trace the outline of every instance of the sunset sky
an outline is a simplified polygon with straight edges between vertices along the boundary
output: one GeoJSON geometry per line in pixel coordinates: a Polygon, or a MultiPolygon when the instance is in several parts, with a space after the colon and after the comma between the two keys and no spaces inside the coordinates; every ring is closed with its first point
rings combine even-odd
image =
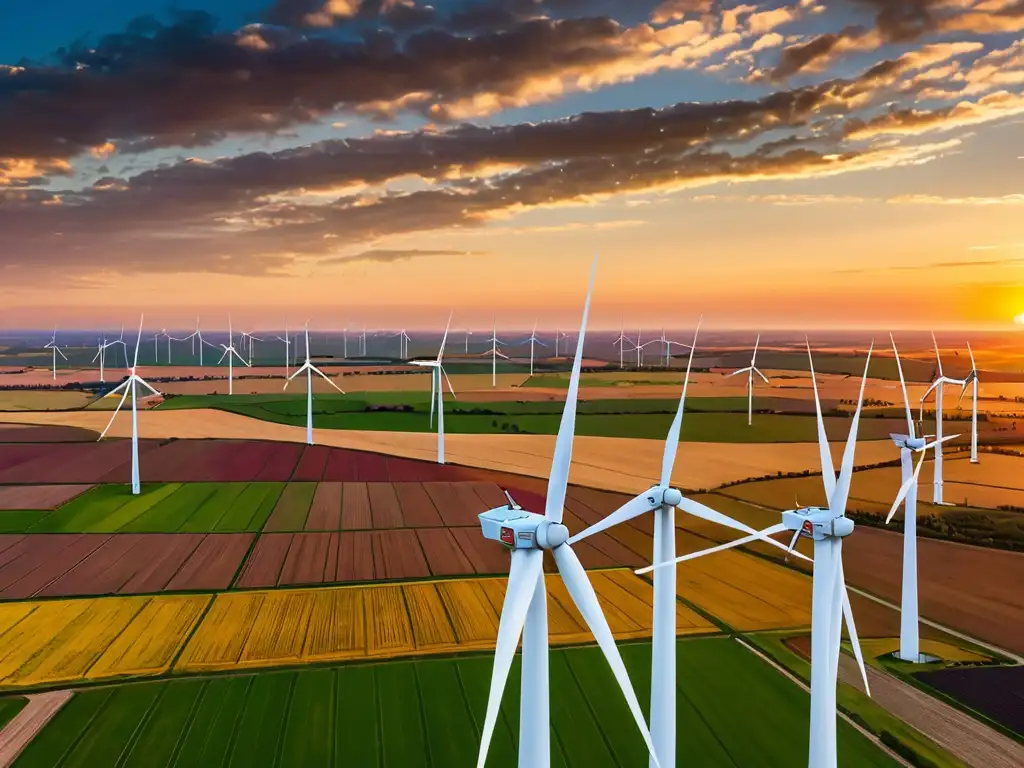
{"type": "Polygon", "coordinates": [[[459,325],[531,326],[577,323],[590,261],[600,252],[593,321],[596,327],[687,325],[703,312],[708,328],[1011,328],[1024,300],[1024,0],[450,0],[46,0],[5,0],[0,6],[0,276],[0,325],[119,325],[142,308],[161,325],[189,325],[196,313],[274,327],[312,315],[321,326],[438,327],[455,306],[459,325]]]}

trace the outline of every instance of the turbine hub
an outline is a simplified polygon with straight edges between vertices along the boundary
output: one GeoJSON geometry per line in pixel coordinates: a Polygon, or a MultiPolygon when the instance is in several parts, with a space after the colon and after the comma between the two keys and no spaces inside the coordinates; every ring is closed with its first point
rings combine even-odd
{"type": "Polygon", "coordinates": [[[681,492],[677,489],[673,488],[666,488],[663,494],[662,501],[663,505],[674,506],[678,506],[681,502],[683,497],[681,492]]]}
{"type": "Polygon", "coordinates": [[[564,544],[569,539],[569,533],[567,527],[561,524],[545,520],[538,527],[536,531],[536,541],[538,546],[543,549],[552,550],[564,544]]]}
{"type": "Polygon", "coordinates": [[[833,519],[832,524],[832,535],[838,537],[844,537],[850,535],[853,531],[855,526],[853,521],[845,516],[841,516],[833,519]]]}

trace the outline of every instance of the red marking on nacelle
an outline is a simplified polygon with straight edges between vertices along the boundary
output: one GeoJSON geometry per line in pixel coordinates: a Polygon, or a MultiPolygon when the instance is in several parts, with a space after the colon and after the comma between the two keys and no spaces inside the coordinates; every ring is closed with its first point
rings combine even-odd
{"type": "Polygon", "coordinates": [[[514,530],[508,527],[502,527],[500,533],[500,540],[504,543],[510,546],[515,546],[514,530]]]}

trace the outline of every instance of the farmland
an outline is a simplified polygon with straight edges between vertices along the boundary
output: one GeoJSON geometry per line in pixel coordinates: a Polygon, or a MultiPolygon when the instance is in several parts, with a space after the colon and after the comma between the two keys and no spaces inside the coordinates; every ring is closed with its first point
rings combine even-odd
{"type": "MultiPolygon", "coordinates": [[[[381,768],[472,764],[477,752],[491,666],[488,658],[461,658],[233,676],[213,679],[186,679],[96,689],[79,693],[38,736],[16,763],[17,768],[92,765],[116,753],[130,766],[255,765],[354,765],[381,768]]],[[[807,694],[731,640],[685,640],[678,644],[678,729],[707,767],[796,765],[806,755],[807,694]]],[[[553,766],[636,766],[646,761],[643,741],[627,723],[632,720],[597,649],[589,648],[551,652],[553,766]]],[[[487,766],[514,766],[518,721],[518,666],[516,662],[487,766]]],[[[839,728],[840,761],[850,768],[890,766],[895,763],[842,721],[839,728]]],[[[622,648],[641,702],[646,702],[650,646],[636,643],[622,648]]]]}
{"type": "MultiPolygon", "coordinates": [[[[314,662],[390,658],[471,650],[482,651],[494,646],[506,579],[481,579],[403,582],[378,585],[173,596],[88,598],[0,603],[0,687],[15,689],[133,676],[159,675],[172,669],[177,672],[223,671],[314,662]]],[[[591,579],[617,637],[629,640],[651,636],[652,592],[650,584],[626,570],[592,571],[591,579]]],[[[592,643],[591,636],[557,575],[548,577],[551,642],[558,645],[592,643]]],[[[681,603],[677,604],[677,632],[682,635],[717,632],[716,627],[681,603]]]]}
{"type": "Polygon", "coordinates": [[[1024,704],[1019,693],[1024,689],[1024,667],[1013,667],[996,667],[956,668],[916,673],[915,677],[921,682],[949,696],[969,708],[977,711],[1024,738],[1024,704]]]}

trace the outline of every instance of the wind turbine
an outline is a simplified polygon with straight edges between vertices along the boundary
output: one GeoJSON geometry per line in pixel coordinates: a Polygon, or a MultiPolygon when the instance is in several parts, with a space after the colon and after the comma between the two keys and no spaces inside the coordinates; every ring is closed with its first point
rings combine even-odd
{"type": "Polygon", "coordinates": [[[284,333],[284,337],[279,336],[275,337],[285,343],[285,358],[286,378],[288,378],[290,361],[289,354],[289,350],[291,343],[291,341],[289,337],[287,325],[285,325],[284,333]]]}
{"type": "Polygon", "coordinates": [[[105,436],[129,394],[132,399],[132,436],[131,440],[132,450],[131,483],[131,491],[134,496],[140,493],[137,415],[138,385],[148,388],[153,395],[146,395],[142,397],[159,396],[161,394],[139,376],[136,372],[139,349],[141,343],[143,319],[140,315],[140,323],[133,363],[129,370],[129,377],[108,394],[115,394],[120,390],[124,390],[122,397],[107,426],[99,436],[98,441],[105,436]]]}
{"type": "Polygon", "coordinates": [[[793,552],[799,537],[811,538],[814,543],[814,561],[812,589],[810,738],[808,768],[835,768],[837,763],[836,724],[837,673],[841,643],[841,628],[844,620],[868,696],[870,690],[844,577],[842,558],[842,539],[854,532],[854,522],[845,515],[853,468],[857,433],[871,353],[869,349],[858,400],[844,452],[838,482],[833,466],[815,383],[814,388],[823,484],[828,506],[804,508],[782,512],[782,523],[747,537],[685,556],[677,560],[691,559],[752,541],[760,535],[793,530],[789,551],[793,552]]]}
{"type": "Polygon", "coordinates": [[[644,345],[641,344],[641,335],[642,329],[638,329],[637,339],[634,346],[637,353],[637,365],[638,369],[642,368],[642,350],[644,345]]]}
{"type": "Polygon", "coordinates": [[[159,340],[162,334],[161,332],[158,332],[153,335],[154,347],[155,363],[159,363],[159,340]]]}
{"type": "Polygon", "coordinates": [[[107,343],[105,335],[98,342],[97,353],[92,362],[99,361],[100,373],[100,379],[101,383],[105,383],[105,350],[117,344],[124,346],[124,341],[120,338],[107,343]]]}
{"type": "Polygon", "coordinates": [[[613,341],[612,346],[618,345],[620,354],[620,369],[624,369],[624,346],[627,342],[631,343],[629,339],[624,334],[624,324],[620,328],[620,335],[613,341]]]}
{"type": "MultiPolygon", "coordinates": [[[[900,647],[898,653],[899,659],[916,663],[922,661],[919,646],[918,587],[916,535],[918,476],[927,450],[933,445],[926,443],[927,436],[916,437],[912,414],[898,352],[894,340],[890,334],[898,370],[907,416],[907,435],[891,434],[894,443],[900,449],[901,469],[901,488],[885,522],[889,523],[905,498],[905,510],[903,540],[903,550],[900,647]],[[913,470],[912,451],[921,452],[922,458],[917,470],[913,470]]],[[[952,435],[943,439],[949,441],[958,435],[952,435]]]]}
{"type": "Polygon", "coordinates": [[[435,404],[435,396],[438,418],[438,464],[444,464],[443,388],[443,384],[447,383],[454,399],[455,393],[447,374],[443,368],[442,359],[451,320],[452,314],[451,312],[448,320],[436,360],[410,362],[414,365],[431,368],[431,425],[432,427],[435,404]],[[444,382],[441,381],[443,375],[444,382]]]}
{"type": "Polygon", "coordinates": [[[492,335],[488,340],[492,345],[492,387],[496,387],[496,360],[499,356],[506,360],[510,359],[496,348],[499,345],[503,345],[505,344],[496,337],[496,318],[493,319],[492,335]]]}
{"type": "Polygon", "coordinates": [[[750,367],[739,369],[727,375],[729,377],[746,372],[748,373],[748,426],[752,426],[752,406],[753,384],[753,375],[755,373],[763,379],[765,383],[771,385],[768,379],[756,366],[756,356],[759,343],[759,334],[758,334],[752,356],[750,367]]]}
{"type": "Polygon", "coordinates": [[[556,329],[554,344],[554,357],[557,358],[559,357],[559,341],[564,338],[565,339],[569,339],[568,334],[564,333],[560,329],[556,329]]]}
{"type": "Polygon", "coordinates": [[[943,395],[944,384],[966,386],[965,381],[952,379],[944,375],[941,363],[941,358],[935,337],[933,332],[932,337],[937,359],[938,371],[938,376],[921,398],[921,415],[923,420],[923,413],[924,403],[930,393],[935,390],[936,416],[936,426],[934,448],[935,452],[933,473],[933,505],[945,505],[943,498],[943,481],[942,477],[943,459],[942,445],[945,441],[943,437],[942,423],[943,395]]]}
{"type": "Polygon", "coordinates": [[[64,353],[56,344],[55,335],[56,337],[56,327],[55,325],[53,335],[50,341],[44,346],[44,350],[48,348],[53,350],[52,354],[53,360],[53,380],[56,380],[56,357],[58,353],[66,362],[68,359],[64,353]]]}
{"type": "Polygon", "coordinates": [[[534,375],[534,356],[535,344],[539,345],[543,347],[549,346],[536,337],[537,322],[536,321],[530,337],[520,343],[525,343],[528,341],[530,344],[530,376],[534,375]]]}
{"type": "Polygon", "coordinates": [[[597,262],[594,262],[567,397],[555,446],[543,515],[524,511],[507,495],[510,504],[479,514],[484,538],[502,543],[512,551],[509,578],[500,618],[486,713],[476,768],[483,768],[500,709],[502,695],[519,641],[522,635],[521,701],[518,768],[548,768],[550,764],[550,717],[546,588],[543,571],[544,550],[550,551],[567,590],[602,651],[623,694],[651,755],[656,753],[640,707],[606,619],[588,577],[568,541],[568,529],[561,523],[570,467],[584,337],[597,262]]]}
{"type": "Polygon", "coordinates": [[[411,339],[404,328],[399,333],[395,334],[390,334],[394,337],[398,337],[400,345],[399,355],[402,360],[408,359],[408,343],[411,339]]]}
{"type": "Polygon", "coordinates": [[[979,463],[977,444],[977,408],[979,380],[975,362],[970,344],[967,341],[967,345],[970,356],[972,366],[971,371],[964,381],[960,396],[958,403],[959,408],[969,383],[972,387],[972,417],[971,422],[972,426],[971,437],[971,452],[970,463],[979,463]]]}
{"type": "Polygon", "coordinates": [[[602,520],[570,538],[567,543],[573,544],[590,536],[649,512],[654,513],[653,563],[663,563],[664,567],[641,569],[638,574],[654,570],[654,589],[651,700],[651,734],[658,759],[666,766],[676,766],[676,598],[675,509],[755,536],[783,550],[787,549],[786,545],[757,532],[752,528],[683,495],[680,491],[670,485],[678,447],[690,371],[700,324],[698,320],[678,408],[665,442],[660,483],[640,494],[602,520]]]}
{"type": "Polygon", "coordinates": [[[203,359],[203,344],[216,349],[215,345],[203,339],[200,328],[199,318],[197,315],[196,322],[196,329],[191,334],[179,340],[192,340],[192,354],[195,355],[196,351],[196,342],[198,341],[199,362],[200,366],[204,366],[203,359]]]}
{"type": "Polygon", "coordinates": [[[307,415],[306,438],[307,445],[313,445],[312,433],[313,427],[313,415],[312,373],[316,373],[320,376],[339,392],[345,394],[333,381],[311,362],[309,346],[308,321],[305,327],[305,349],[306,355],[304,364],[290,375],[285,381],[284,389],[286,389],[291,380],[304,371],[307,375],[307,415]]]}
{"type": "Polygon", "coordinates": [[[468,354],[468,350],[469,336],[473,335],[473,331],[469,329],[464,330],[465,340],[465,354],[468,354]]]}
{"type": "Polygon", "coordinates": [[[247,338],[248,354],[248,363],[251,368],[251,364],[252,366],[253,349],[254,342],[262,342],[265,340],[260,337],[256,337],[251,334],[244,334],[247,338]]]}
{"type": "Polygon", "coordinates": [[[366,341],[367,333],[365,325],[361,333],[359,338],[360,342],[360,355],[365,358],[367,354],[366,345],[366,341]]]}
{"type": "Polygon", "coordinates": [[[218,365],[227,357],[229,364],[229,395],[233,395],[233,361],[232,356],[237,357],[243,365],[250,367],[246,360],[239,355],[233,345],[233,334],[230,316],[229,319],[229,345],[219,345],[225,350],[218,362],[218,365]]]}

